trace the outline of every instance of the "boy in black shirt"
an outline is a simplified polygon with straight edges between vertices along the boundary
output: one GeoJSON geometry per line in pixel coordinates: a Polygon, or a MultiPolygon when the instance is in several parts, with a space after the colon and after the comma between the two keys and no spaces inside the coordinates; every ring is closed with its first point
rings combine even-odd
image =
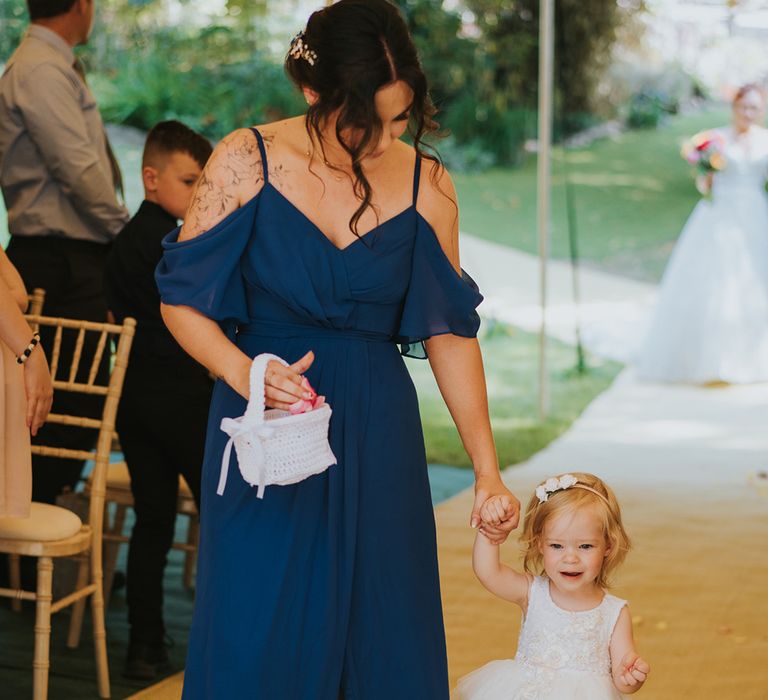
{"type": "Polygon", "coordinates": [[[138,321],[116,422],[116,426],[131,477],[136,520],[131,537],[127,569],[127,598],[131,636],[124,676],[148,680],[169,668],[163,619],[163,575],[174,532],[177,509],[179,474],[183,475],[199,506],[200,477],[212,383],[206,370],[183,351],[166,328],[160,316],[160,298],[153,275],[162,255],[161,239],[175,228],[187,210],[195,185],[212,150],[209,141],[176,120],[158,123],[147,135],[142,164],[145,198],[138,211],[117,237],[105,268],[104,287],[109,309],[119,323],[128,315],[138,321]]]}

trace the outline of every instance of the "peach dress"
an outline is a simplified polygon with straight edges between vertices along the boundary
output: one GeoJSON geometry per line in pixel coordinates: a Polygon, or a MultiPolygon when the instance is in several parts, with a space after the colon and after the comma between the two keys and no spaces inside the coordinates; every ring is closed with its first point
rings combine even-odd
{"type": "Polygon", "coordinates": [[[30,444],[30,434],[25,422],[26,406],[23,369],[16,361],[15,354],[0,340],[0,517],[28,517],[30,508],[32,479],[30,444]]]}

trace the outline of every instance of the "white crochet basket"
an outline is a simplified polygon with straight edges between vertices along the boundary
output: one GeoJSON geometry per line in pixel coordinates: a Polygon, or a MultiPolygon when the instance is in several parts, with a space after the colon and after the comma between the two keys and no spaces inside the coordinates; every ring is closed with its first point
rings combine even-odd
{"type": "Polygon", "coordinates": [[[265,371],[270,360],[275,360],[287,366],[284,360],[274,355],[262,354],[254,358],[250,372],[250,398],[244,415],[237,418],[224,418],[219,426],[230,437],[224,450],[217,493],[222,496],[225,488],[232,449],[234,445],[240,471],[245,481],[258,488],[257,497],[263,498],[266,485],[286,485],[296,483],[324,471],[337,462],[328,442],[329,421],[332,413],[330,406],[326,404],[305,413],[293,415],[287,411],[275,409],[265,410],[265,371]]]}

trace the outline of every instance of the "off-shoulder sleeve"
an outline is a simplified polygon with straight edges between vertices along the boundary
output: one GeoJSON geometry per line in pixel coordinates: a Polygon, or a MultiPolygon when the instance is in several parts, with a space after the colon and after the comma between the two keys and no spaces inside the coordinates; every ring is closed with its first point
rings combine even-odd
{"type": "Polygon", "coordinates": [[[164,254],[154,273],[162,302],[169,305],[182,305],[192,307],[206,316],[223,324],[232,323],[247,323],[248,319],[245,286],[240,265],[242,256],[254,229],[257,196],[213,227],[197,237],[184,241],[178,241],[179,228],[166,235],[162,243],[164,254]]]}
{"type": "Polygon", "coordinates": [[[475,282],[463,269],[459,275],[443,251],[435,234],[426,221],[419,220],[413,252],[410,283],[404,303],[399,330],[396,339],[401,345],[401,354],[424,360],[427,356],[423,341],[434,336],[448,333],[465,337],[476,337],[480,324],[480,318],[476,310],[483,299],[475,282]]]}

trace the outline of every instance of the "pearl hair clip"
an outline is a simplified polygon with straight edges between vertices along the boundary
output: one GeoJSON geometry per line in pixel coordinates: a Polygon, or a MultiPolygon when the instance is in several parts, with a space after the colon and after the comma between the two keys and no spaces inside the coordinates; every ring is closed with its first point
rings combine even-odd
{"type": "Polygon", "coordinates": [[[305,60],[310,66],[314,66],[318,57],[316,52],[312,50],[305,40],[305,32],[302,30],[293,38],[290,45],[289,54],[292,58],[305,60]]]}

